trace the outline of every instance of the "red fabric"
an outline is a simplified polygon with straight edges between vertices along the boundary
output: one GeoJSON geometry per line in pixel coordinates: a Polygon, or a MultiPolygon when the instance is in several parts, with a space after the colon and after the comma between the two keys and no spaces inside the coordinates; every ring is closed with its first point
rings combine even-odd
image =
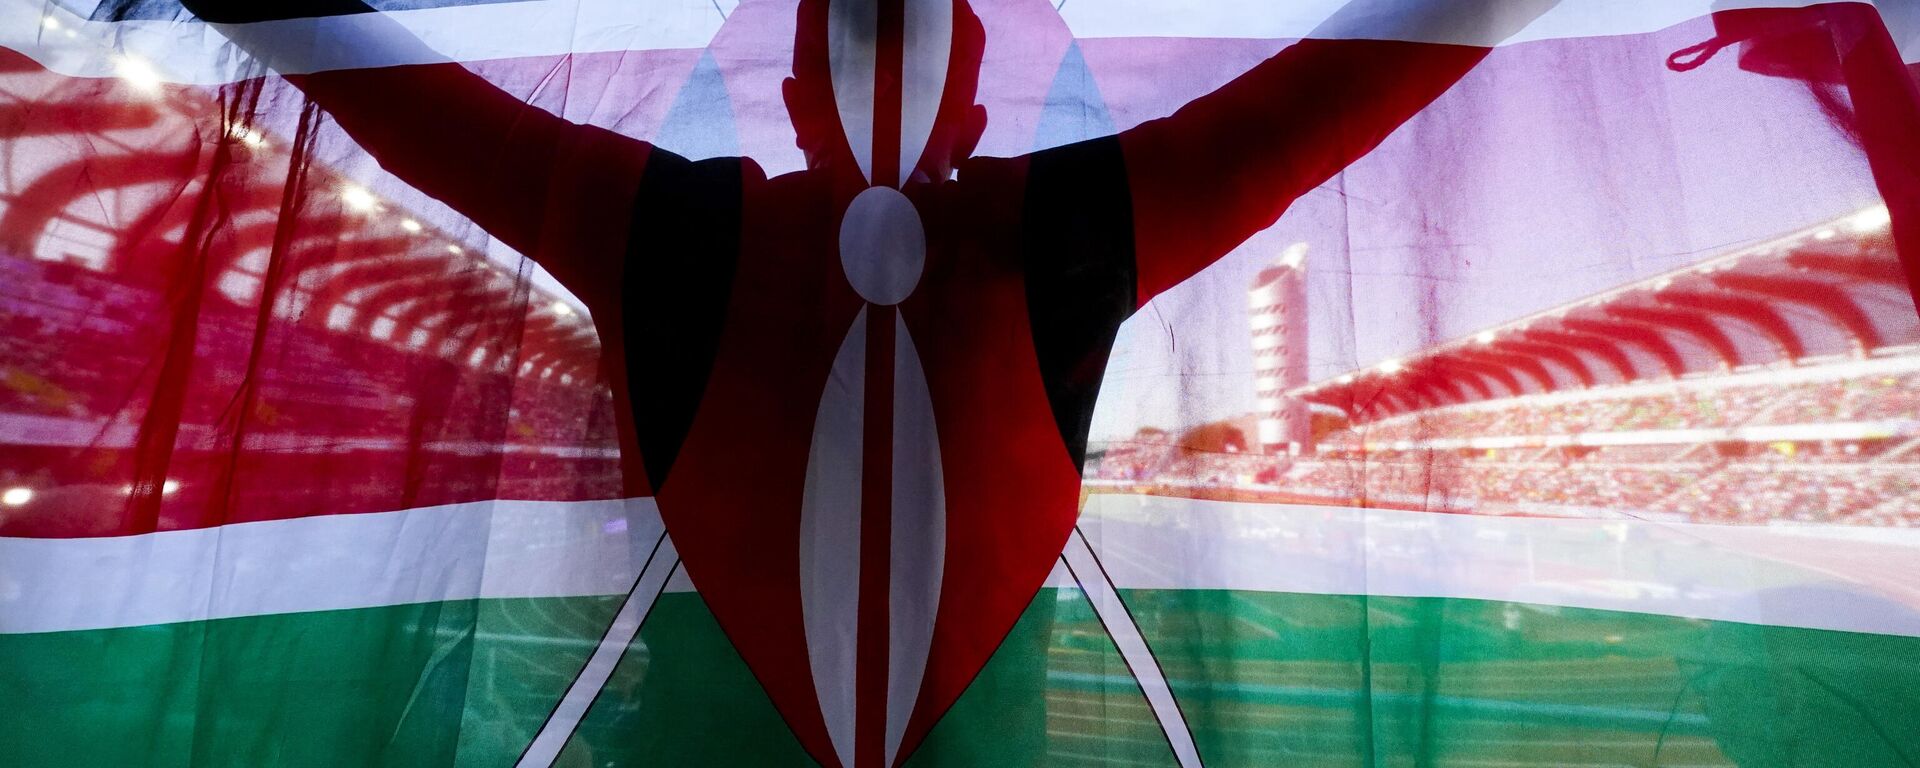
{"type": "MultiPolygon", "coordinates": [[[[423,236],[372,227],[334,193],[341,184],[316,158],[322,115],[305,109],[283,164],[262,170],[243,141],[195,136],[132,156],[82,157],[37,176],[0,217],[8,277],[84,307],[7,316],[33,349],[13,350],[6,393],[39,436],[3,446],[12,481],[50,487],[31,508],[0,515],[0,535],[42,537],[126,535],[311,515],[383,511],[490,498],[605,498],[653,494],[701,596],[810,754],[835,762],[809,675],[798,584],[799,513],[814,419],[834,353],[863,302],[846,282],[836,248],[844,206],[864,184],[829,130],[812,81],[788,81],[794,129],[822,160],[811,170],[768,178],[751,159],[742,164],[738,266],[727,293],[716,360],[670,474],[649,479],[639,461],[630,379],[661,374],[627,338],[623,286],[657,268],[643,238],[675,223],[636,217],[633,206],[657,152],[649,143],[532,107],[456,64],[329,72],[289,79],[387,170],[547,269],[591,308],[597,337],[529,299],[522,275],[499,276],[477,259],[390,259],[423,236]],[[114,271],[24,258],[71,202],[95,191],[170,184],[172,200],[125,223],[114,271]],[[325,314],[368,285],[359,306],[385,309],[336,324],[325,314]],[[422,340],[373,339],[385,320],[422,340]],[[242,268],[254,252],[265,252],[265,269],[242,268]],[[235,274],[252,299],[227,294],[235,274]]],[[[969,158],[978,110],[944,109],[937,133],[960,158],[958,179],[939,173],[904,190],[926,225],[928,256],[920,287],[896,308],[869,308],[866,474],[887,478],[892,316],[902,317],[926,368],[943,455],[950,531],[932,660],[901,754],[909,754],[978,673],[1045,579],[1075,522],[1082,476],[1045,384],[1023,249],[1032,158],[969,158]]],[[[1377,41],[1309,41],[1290,46],[1184,108],[1119,132],[1130,219],[1135,308],[1164,295],[1273,223],[1297,200],[1373,150],[1488,56],[1484,48],[1377,41]]],[[[1466,401],[1592,385],[1688,369],[1671,338],[1689,335],[1727,366],[1759,362],[1721,327],[1722,316],[1744,320],[1793,353],[1798,339],[1766,302],[1672,292],[1681,309],[1624,308],[1417,361],[1400,380],[1364,376],[1314,395],[1354,425],[1466,401]]],[[[1723,14],[1725,33],[1761,38],[1738,61],[1758,72],[1843,90],[1836,119],[1860,142],[1900,244],[1920,243],[1920,99],[1886,32],[1864,5],[1723,14]]],[[[0,115],[11,136],[39,135],[64,120],[101,132],[161,119],[112,84],[92,85],[98,105],[0,115]]],[[[1869,337],[1855,302],[1785,278],[1733,275],[1714,284],[1816,308],[1869,337]]],[[[885,613],[863,611],[859,724],[865,735],[884,725],[885,613]]],[[[862,559],[861,604],[886,604],[886,525],[868,525],[849,555],[862,559]]],[[[237,114],[277,88],[269,79],[218,91],[170,90],[203,114],[237,114]]],[[[1902,276],[1855,264],[1855,273],[1920,287],[1920,249],[1904,247],[1902,276]]],[[[898,70],[897,4],[885,5],[881,69],[898,70]]],[[[862,488],[867,521],[885,520],[889,487],[877,481],[862,488]]],[[[855,751],[862,767],[883,761],[870,734],[855,751]]],[[[898,88],[881,78],[880,111],[898,111],[898,88]]],[[[875,175],[889,177],[898,152],[876,151],[875,175]]],[[[878,149],[899,142],[895,123],[879,120],[878,149]]],[[[929,152],[922,170],[942,170],[948,158],[929,152]]],[[[0,70],[38,66],[11,56],[0,70]]]]}

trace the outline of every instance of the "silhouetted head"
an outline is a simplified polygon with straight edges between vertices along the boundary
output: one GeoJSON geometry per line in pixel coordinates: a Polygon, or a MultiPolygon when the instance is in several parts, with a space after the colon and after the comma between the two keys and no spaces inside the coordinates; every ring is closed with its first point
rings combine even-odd
{"type": "Polygon", "coordinates": [[[985,39],[984,28],[965,0],[801,0],[797,12],[793,73],[783,84],[783,96],[809,168],[862,173],[874,184],[897,186],[905,179],[945,179],[955,164],[973,152],[986,126],[986,109],[975,102],[985,39]],[[897,90],[875,88],[891,80],[899,72],[899,105],[875,107],[875,93],[897,90]],[[873,178],[874,166],[900,168],[896,178],[873,178]],[[875,156],[874,145],[898,148],[898,160],[875,156]],[[876,111],[898,116],[898,127],[890,130],[884,117],[876,124],[876,111]]]}

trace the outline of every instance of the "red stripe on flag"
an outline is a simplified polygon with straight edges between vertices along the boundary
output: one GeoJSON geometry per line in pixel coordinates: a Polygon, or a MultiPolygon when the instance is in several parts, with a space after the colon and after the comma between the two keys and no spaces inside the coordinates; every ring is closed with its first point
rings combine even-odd
{"type": "Polygon", "coordinates": [[[874,185],[899,186],[903,72],[905,0],[879,0],[875,71],[875,93],[873,123],[873,176],[871,181],[874,185]]]}
{"type": "Polygon", "coordinates": [[[896,307],[870,306],[867,326],[860,536],[860,577],[857,628],[855,764],[861,768],[879,767],[884,759],[884,737],[887,706],[890,636],[891,521],[895,328],[896,307]]]}

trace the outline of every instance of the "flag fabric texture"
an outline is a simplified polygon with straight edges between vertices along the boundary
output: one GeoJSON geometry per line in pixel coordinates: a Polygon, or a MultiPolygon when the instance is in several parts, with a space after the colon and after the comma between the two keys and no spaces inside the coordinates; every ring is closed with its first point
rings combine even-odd
{"type": "Polygon", "coordinates": [[[815,765],[857,767],[1038,765],[1911,765],[1920,755],[1920,93],[1920,4],[1781,0],[1244,1],[1108,0],[319,0],[267,5],[211,0],[0,0],[0,765],[815,765]]]}

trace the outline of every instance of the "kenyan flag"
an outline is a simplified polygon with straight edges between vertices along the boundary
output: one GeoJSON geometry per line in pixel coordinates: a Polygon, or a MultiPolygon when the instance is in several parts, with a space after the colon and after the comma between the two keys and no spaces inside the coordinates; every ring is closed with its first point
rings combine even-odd
{"type": "Polygon", "coordinates": [[[1920,155],[1914,12],[1901,3],[1512,0],[1506,3],[958,0],[314,1],[257,9],[224,2],[59,1],[0,5],[0,765],[945,766],[1892,766],[1920,761],[1920,155]]]}

